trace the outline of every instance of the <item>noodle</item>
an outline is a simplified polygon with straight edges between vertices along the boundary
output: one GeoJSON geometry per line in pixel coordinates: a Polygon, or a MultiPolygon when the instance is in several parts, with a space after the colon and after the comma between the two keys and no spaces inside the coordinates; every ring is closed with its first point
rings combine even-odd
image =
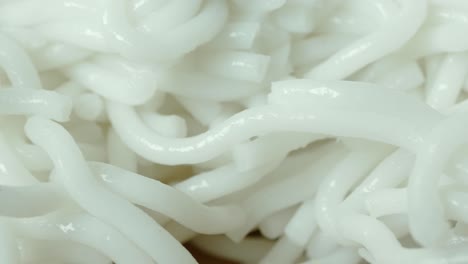
{"type": "Polygon", "coordinates": [[[183,55],[210,39],[222,28],[218,26],[223,24],[227,14],[226,5],[224,1],[209,1],[199,14],[198,14],[188,22],[181,25],[170,33],[164,32],[165,37],[158,36],[155,40],[154,36],[146,36],[133,29],[126,23],[124,1],[118,0],[117,3],[114,1],[107,1],[107,7],[104,12],[104,16],[103,23],[109,34],[114,40],[112,43],[115,49],[129,58],[143,59],[144,61],[150,53],[154,59],[161,60],[173,59],[183,55]],[[219,21],[222,23],[210,23],[210,21],[219,21]],[[192,37],[195,33],[197,37],[192,37]],[[192,41],[185,41],[188,39],[192,41]]]}
{"type": "Polygon", "coordinates": [[[405,0],[400,15],[396,17],[390,22],[377,32],[361,39],[334,55],[324,63],[309,71],[306,75],[309,78],[317,78],[326,80],[341,79],[346,77],[358,70],[359,68],[364,66],[399,48],[415,33],[422,23],[426,14],[426,5],[425,1],[419,0],[405,0]]]}
{"type": "Polygon", "coordinates": [[[156,83],[154,77],[154,73],[143,67],[133,68],[130,63],[108,60],[104,57],[103,60],[95,63],[83,63],[73,66],[67,71],[67,75],[73,80],[96,93],[106,98],[132,105],[139,105],[144,103],[155,93],[156,83]],[[104,68],[99,63],[103,64],[108,63],[114,67],[122,67],[124,70],[104,68]],[[125,65],[119,65],[120,62],[125,65]]]}
{"type": "Polygon", "coordinates": [[[286,237],[287,237],[295,244],[304,248],[312,236],[318,225],[315,222],[315,200],[308,200],[304,201],[287,224],[284,231],[286,237]]]}
{"type": "Polygon", "coordinates": [[[7,185],[25,185],[37,183],[37,179],[26,169],[22,165],[19,159],[16,158],[16,156],[11,148],[8,144],[4,136],[0,133],[0,159],[2,166],[1,170],[2,184],[7,185]]]}
{"type": "Polygon", "coordinates": [[[339,234],[335,227],[336,211],[336,207],[343,198],[348,190],[380,160],[386,151],[369,147],[370,148],[352,152],[346,156],[320,184],[320,186],[316,196],[315,211],[317,223],[321,228],[329,234],[333,234],[336,239],[340,238],[339,234]]]}
{"type": "Polygon", "coordinates": [[[107,165],[97,164],[92,167],[111,190],[122,195],[132,202],[146,207],[168,216],[180,223],[193,229],[198,233],[213,234],[220,233],[224,233],[243,222],[243,212],[234,207],[229,207],[209,208],[198,204],[187,196],[159,182],[133,175],[126,171],[107,165]],[[178,204],[178,208],[174,211],[169,207],[165,206],[167,200],[178,204]],[[191,215],[189,219],[183,216],[187,214],[191,215]]]}
{"type": "Polygon", "coordinates": [[[42,88],[37,72],[27,54],[11,40],[7,37],[3,35],[0,35],[0,64],[5,72],[6,72],[13,86],[20,88],[34,89],[38,89],[42,88]]]}
{"type": "Polygon", "coordinates": [[[427,142],[421,150],[421,154],[416,159],[412,174],[409,179],[408,188],[409,223],[411,232],[415,239],[422,244],[429,245],[436,243],[448,230],[448,224],[443,215],[443,209],[437,194],[437,190],[438,180],[445,164],[453,151],[463,142],[463,136],[466,126],[462,117],[454,116],[443,121],[428,135],[427,142]],[[447,136],[448,131],[452,131],[449,139],[447,136]],[[412,191],[416,189],[425,191],[412,191]],[[425,230],[433,230],[429,233],[425,230]],[[442,145],[442,138],[444,140],[442,145]],[[422,164],[425,164],[423,168],[422,164]]]}
{"type": "Polygon", "coordinates": [[[0,90],[0,113],[4,115],[33,115],[31,114],[53,119],[57,121],[68,121],[72,106],[71,100],[67,97],[51,91],[37,90],[31,91],[27,89],[20,89],[13,88],[9,89],[4,89],[0,90]]]}
{"type": "Polygon", "coordinates": [[[381,116],[371,113],[356,112],[353,117],[359,115],[361,119],[348,124],[344,124],[346,120],[353,120],[352,112],[297,111],[269,106],[261,108],[260,107],[242,112],[223,122],[223,126],[218,126],[203,134],[182,139],[171,139],[162,137],[149,130],[139,119],[131,108],[117,103],[108,103],[108,110],[109,117],[117,133],[126,144],[135,152],[149,160],[160,163],[169,164],[195,163],[208,160],[218,155],[228,146],[269,130],[292,130],[300,132],[310,132],[320,134],[329,134],[337,136],[361,137],[391,143],[413,149],[418,142],[419,133],[409,124],[402,123],[401,119],[393,119],[388,117],[386,121],[382,122],[381,116]],[[396,132],[395,127],[400,128],[396,132]],[[342,129],[345,125],[347,130],[342,129]],[[359,122],[363,122],[362,127],[359,122]]]}
{"type": "Polygon", "coordinates": [[[240,49],[248,49],[252,47],[259,31],[260,27],[259,23],[251,22],[235,22],[233,23],[227,23],[220,33],[208,44],[210,46],[223,48],[240,49]]]}
{"type": "Polygon", "coordinates": [[[40,242],[33,240],[27,240],[25,239],[19,242],[21,249],[22,258],[23,258],[25,262],[38,260],[41,261],[46,261],[49,263],[56,261],[86,263],[90,263],[107,264],[112,263],[110,259],[94,249],[91,248],[78,243],[62,241],[40,241],[40,242]],[[60,248],[60,251],[55,249],[60,248]]]}
{"type": "Polygon", "coordinates": [[[296,245],[290,241],[289,241],[288,237],[284,236],[278,240],[272,248],[262,259],[259,263],[263,264],[272,263],[294,263],[300,256],[301,252],[301,248],[296,245]]]}
{"type": "Polygon", "coordinates": [[[0,5],[0,264],[56,263],[123,264],[206,264],[199,252],[240,263],[285,264],[409,264],[418,263],[447,264],[468,263],[468,124],[465,116],[468,111],[468,36],[468,4],[462,0],[246,0],[5,0],[0,5]]]}
{"type": "Polygon", "coordinates": [[[328,235],[323,232],[319,231],[313,236],[309,242],[307,249],[307,256],[312,259],[317,258],[321,258],[327,256],[331,254],[337,249],[338,245],[336,241],[332,237],[328,235]]]}
{"type": "Polygon", "coordinates": [[[132,261],[136,261],[143,264],[152,263],[151,258],[144,253],[115,229],[103,223],[94,217],[86,214],[67,214],[65,215],[58,213],[54,215],[31,218],[27,218],[14,224],[14,229],[25,237],[42,240],[68,240],[78,242],[98,250],[110,258],[118,263],[128,263],[132,261]],[[112,243],[106,243],[106,241],[112,241],[112,243]],[[119,248],[125,248],[125,250],[119,250],[119,248]]]}
{"type": "Polygon", "coordinates": [[[45,214],[53,211],[60,207],[64,203],[59,200],[66,200],[58,189],[58,187],[49,183],[34,184],[36,185],[14,187],[12,186],[2,186],[0,192],[1,204],[0,215],[12,217],[31,217],[45,214]]]}
{"type": "Polygon", "coordinates": [[[287,224],[288,224],[297,208],[298,207],[294,206],[293,207],[281,210],[273,214],[269,217],[260,223],[259,223],[258,227],[263,236],[271,240],[279,238],[283,233],[287,224]]]}
{"type": "Polygon", "coordinates": [[[157,134],[168,137],[178,138],[182,138],[187,136],[187,125],[185,119],[179,116],[175,115],[161,115],[157,113],[153,112],[144,112],[140,114],[142,119],[148,127],[152,128],[157,134]]]}
{"type": "Polygon", "coordinates": [[[334,252],[328,256],[326,257],[316,259],[301,263],[302,264],[308,264],[321,263],[326,264],[343,263],[345,262],[351,264],[358,264],[361,259],[355,250],[346,248],[342,248],[344,249],[339,249],[334,252]]]}
{"type": "Polygon", "coordinates": [[[468,67],[465,61],[465,54],[458,54],[455,56],[446,56],[441,63],[440,70],[436,73],[431,87],[428,86],[427,103],[436,109],[446,109],[454,104],[461,90],[468,67]]]}
{"type": "Polygon", "coordinates": [[[246,221],[242,227],[228,233],[228,236],[235,241],[239,241],[242,238],[261,220],[265,217],[270,215],[274,212],[299,203],[312,196],[318,187],[318,183],[321,181],[323,176],[329,168],[325,167],[329,164],[336,161],[336,153],[333,155],[329,154],[328,156],[323,157],[318,165],[312,164],[306,167],[285,179],[267,186],[259,190],[242,202],[242,205],[250,217],[246,221]],[[281,200],[277,199],[269,199],[276,193],[290,193],[287,197],[283,197],[281,200]],[[292,189],[295,191],[291,194],[292,189]]]}
{"type": "Polygon", "coordinates": [[[137,171],[137,157],[133,151],[129,150],[126,146],[115,133],[111,128],[108,133],[107,140],[107,149],[108,157],[107,157],[109,164],[111,164],[130,171],[135,172],[137,171]]]}
{"type": "Polygon", "coordinates": [[[136,244],[144,249],[146,253],[156,259],[169,262],[173,261],[177,263],[193,263],[194,259],[173,240],[170,237],[162,228],[152,221],[149,217],[125,200],[99,187],[92,178],[91,172],[69,134],[61,127],[55,123],[42,119],[36,117],[29,120],[25,127],[26,132],[33,142],[37,143],[45,148],[54,163],[56,172],[63,178],[64,184],[73,199],[83,207],[86,208],[95,215],[111,223],[123,233],[131,238],[136,244]],[[165,246],[177,252],[169,254],[170,250],[165,250],[165,246]],[[151,226],[151,231],[141,228],[151,226]],[[135,222],[135,225],[126,225],[130,222],[135,222]],[[81,189],[86,189],[87,193],[82,193],[81,189]],[[152,232],[153,236],[148,236],[148,232],[152,232]],[[100,204],[95,202],[100,200],[100,204]],[[111,204],[116,204],[113,206],[108,206],[111,204]],[[140,216],[135,218],[136,214],[140,216]],[[68,171],[72,168],[72,172],[68,171]],[[162,238],[164,242],[160,241],[162,238]]]}
{"type": "Polygon", "coordinates": [[[18,263],[20,260],[20,253],[16,244],[14,234],[11,230],[11,227],[5,224],[2,224],[0,228],[0,237],[1,235],[0,244],[0,249],[1,247],[0,256],[0,261],[4,262],[5,263],[18,263]]]}

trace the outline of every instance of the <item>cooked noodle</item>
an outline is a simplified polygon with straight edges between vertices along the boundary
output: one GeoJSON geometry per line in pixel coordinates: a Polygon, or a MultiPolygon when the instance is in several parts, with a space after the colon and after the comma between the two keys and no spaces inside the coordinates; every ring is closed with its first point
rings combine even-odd
{"type": "Polygon", "coordinates": [[[468,34],[468,4],[462,0],[289,0],[173,0],[25,0],[0,2],[0,263],[182,264],[199,262],[183,243],[217,257],[242,263],[283,264],[357,264],[468,263],[468,118],[464,117],[468,111],[468,34]]]}

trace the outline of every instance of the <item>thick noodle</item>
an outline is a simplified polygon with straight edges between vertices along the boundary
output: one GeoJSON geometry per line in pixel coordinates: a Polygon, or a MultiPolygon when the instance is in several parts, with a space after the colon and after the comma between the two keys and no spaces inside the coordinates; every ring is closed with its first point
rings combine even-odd
{"type": "Polygon", "coordinates": [[[218,258],[214,263],[309,264],[414,264],[468,264],[468,121],[468,54],[468,3],[463,0],[172,0],[5,0],[0,2],[0,264],[65,263],[114,264],[163,264],[206,263],[204,253],[218,258]]]}

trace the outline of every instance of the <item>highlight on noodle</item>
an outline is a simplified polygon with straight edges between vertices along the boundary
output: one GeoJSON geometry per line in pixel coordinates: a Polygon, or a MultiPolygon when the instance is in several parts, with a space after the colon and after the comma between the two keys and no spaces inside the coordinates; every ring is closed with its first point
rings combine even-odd
{"type": "Polygon", "coordinates": [[[206,263],[197,252],[218,258],[214,262],[276,264],[467,264],[468,256],[468,1],[460,0],[38,0],[0,0],[0,264],[72,263],[77,264],[181,264],[206,263]]]}

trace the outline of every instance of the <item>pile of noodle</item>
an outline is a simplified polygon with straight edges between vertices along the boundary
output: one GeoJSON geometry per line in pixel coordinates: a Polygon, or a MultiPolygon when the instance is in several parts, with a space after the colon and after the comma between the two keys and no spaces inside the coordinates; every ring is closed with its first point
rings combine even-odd
{"type": "Polygon", "coordinates": [[[468,0],[59,0],[5,0],[0,3],[0,263],[9,264],[136,264],[187,264],[198,263],[183,244],[218,257],[240,263],[283,264],[468,264],[468,0]]]}

